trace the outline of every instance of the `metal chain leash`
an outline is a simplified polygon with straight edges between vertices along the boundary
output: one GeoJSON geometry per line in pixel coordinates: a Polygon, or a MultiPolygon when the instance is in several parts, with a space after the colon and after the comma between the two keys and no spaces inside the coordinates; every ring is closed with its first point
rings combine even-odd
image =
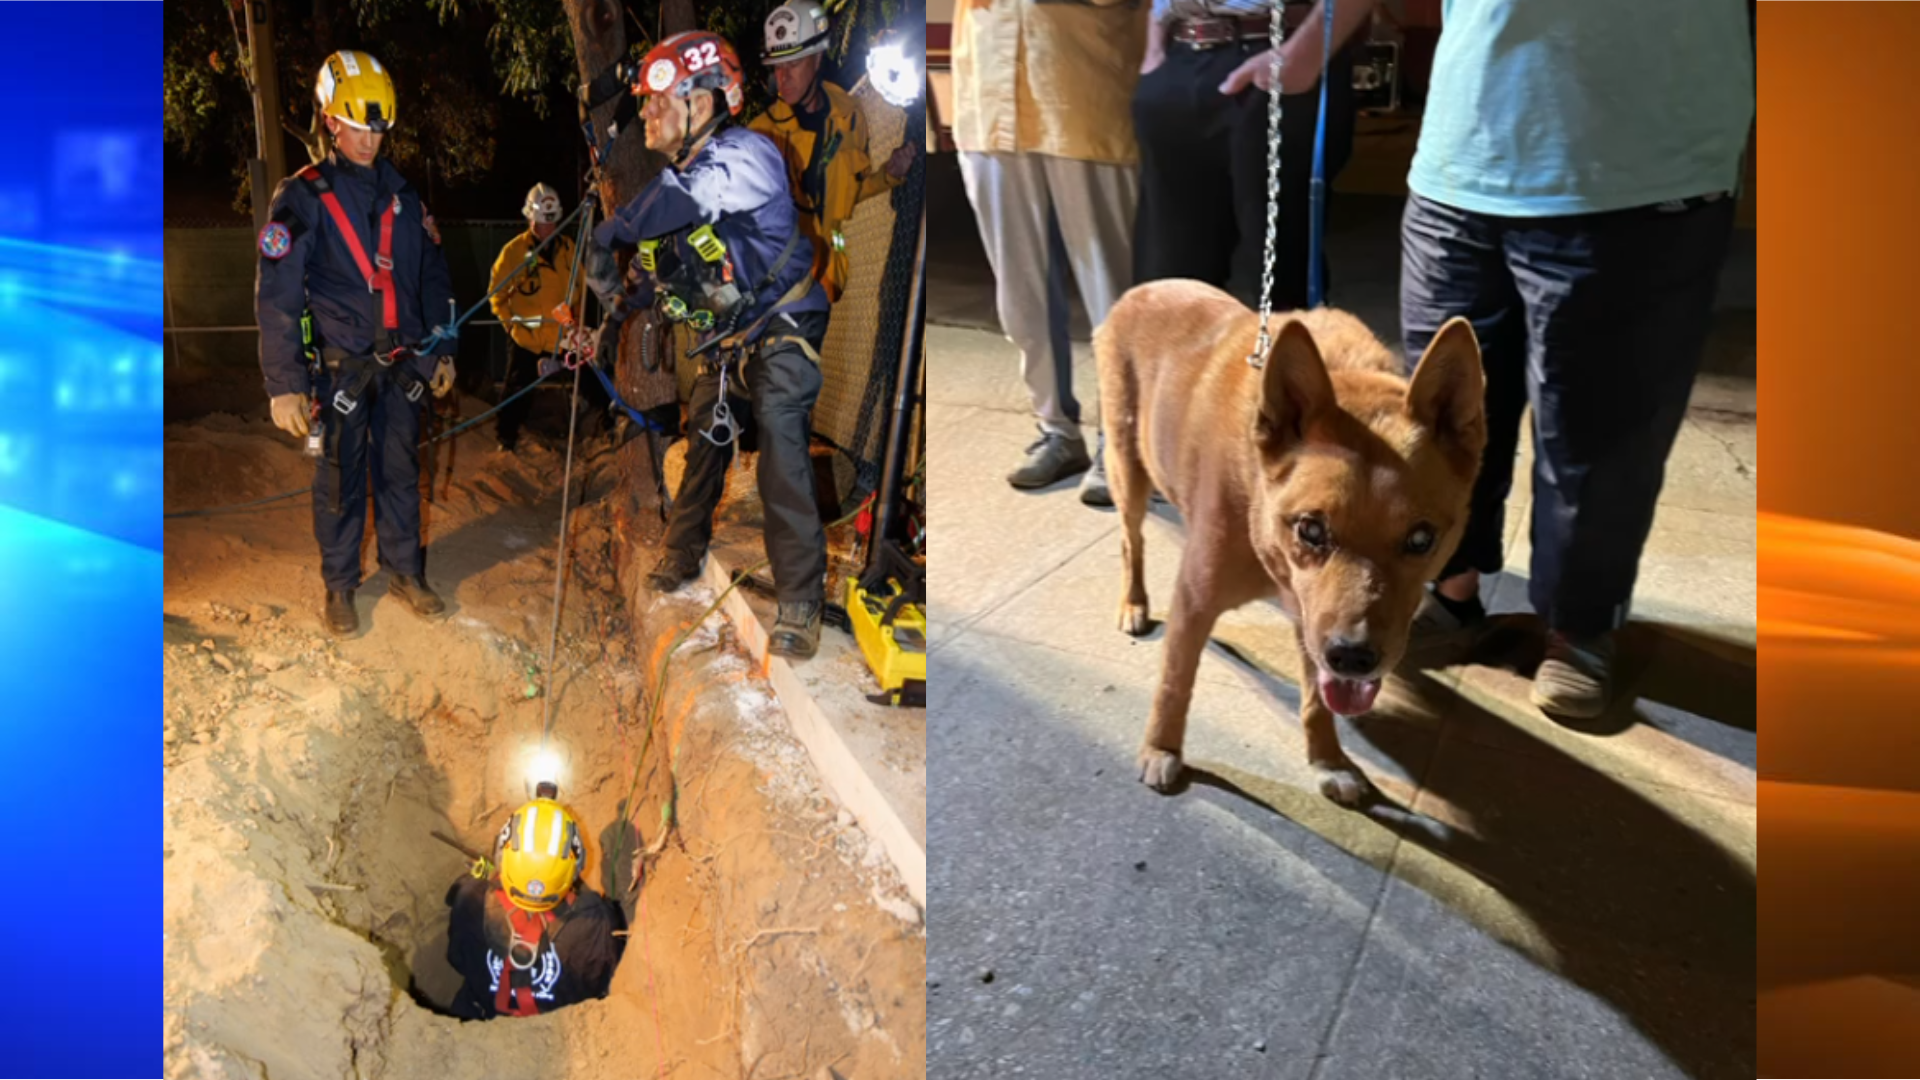
{"type": "Polygon", "coordinates": [[[1283,60],[1281,51],[1284,37],[1283,16],[1284,0],[1272,0],[1269,35],[1271,60],[1268,111],[1268,174],[1269,194],[1266,210],[1265,244],[1259,310],[1259,330],[1254,350],[1246,360],[1255,369],[1263,367],[1270,345],[1269,326],[1277,236],[1277,212],[1280,193],[1280,180],[1283,60]]]}

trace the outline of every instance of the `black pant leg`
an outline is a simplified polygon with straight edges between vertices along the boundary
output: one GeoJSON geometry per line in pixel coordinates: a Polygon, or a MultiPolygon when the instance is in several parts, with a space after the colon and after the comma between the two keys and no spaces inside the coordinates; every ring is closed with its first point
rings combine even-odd
{"type": "Polygon", "coordinates": [[[1525,310],[1521,304],[1502,254],[1499,223],[1494,219],[1411,196],[1404,211],[1402,231],[1401,318],[1409,374],[1442,326],[1453,317],[1465,317],[1474,325],[1486,378],[1487,444],[1472,495],[1469,520],[1463,537],[1440,576],[1450,577],[1469,570],[1493,574],[1503,568],[1506,506],[1527,398],[1525,310]]]}
{"type": "MultiPolygon", "coordinates": [[[[502,392],[503,400],[529,385],[537,376],[538,355],[511,341],[502,392]]],[[[520,430],[531,410],[534,394],[527,394],[502,406],[496,414],[496,436],[501,445],[511,448],[516,444],[520,430]]]]}
{"type": "MultiPolygon", "coordinates": [[[[1282,97],[1280,195],[1276,216],[1276,238],[1272,306],[1277,312],[1307,307],[1313,160],[1319,109],[1318,83],[1310,92],[1282,97]]],[[[1231,99],[1230,141],[1232,200],[1236,231],[1229,291],[1251,307],[1257,306],[1263,269],[1269,189],[1269,95],[1250,88],[1231,99]]],[[[1330,205],[1332,184],[1351,156],[1355,110],[1351,86],[1352,51],[1342,50],[1329,65],[1324,175],[1330,205]]],[[[1234,53],[1235,66],[1265,50],[1264,42],[1247,42],[1223,52],[1234,53]]],[[[1320,264],[1330,267],[1323,236],[1320,264]]]]}
{"type": "Polygon", "coordinates": [[[1233,49],[1197,50],[1170,42],[1165,61],[1136,84],[1131,109],[1140,156],[1140,188],[1134,242],[1134,278],[1136,283],[1169,278],[1188,278],[1224,287],[1230,274],[1235,240],[1230,133],[1233,114],[1230,100],[1218,94],[1217,87],[1235,65],[1233,49]]]}
{"type": "Polygon", "coordinates": [[[316,466],[313,494],[314,533],[321,555],[322,573],[326,588],[339,593],[357,588],[361,581],[361,550],[366,526],[369,441],[372,424],[371,392],[363,392],[355,409],[344,415],[332,406],[333,394],[344,385],[338,373],[321,372],[315,390],[322,404],[321,423],[327,426],[325,437],[326,453],[316,466]]]}
{"type": "MultiPolygon", "coordinates": [[[[673,503],[664,548],[694,559],[704,555],[712,539],[714,513],[724,493],[727,473],[734,454],[733,444],[716,445],[702,433],[711,428],[715,408],[721,397],[721,380],[718,370],[702,370],[694,384],[688,419],[686,460],[680,486],[673,503]]],[[[748,403],[730,391],[727,396],[729,410],[738,418],[750,411],[748,403]]]]}
{"type": "MultiPolygon", "coordinates": [[[[760,442],[758,482],[765,521],[765,542],[779,600],[783,602],[820,601],[825,594],[826,540],[814,493],[810,448],[811,412],[823,384],[820,369],[796,343],[788,342],[765,347],[751,362],[747,370],[760,442]]],[[[802,326],[815,348],[823,336],[810,333],[812,326],[802,326]]]]}
{"type": "Polygon", "coordinates": [[[1652,208],[1514,224],[1506,234],[1506,255],[1528,312],[1530,389],[1534,428],[1532,604],[1554,629],[1581,636],[1623,626],[1663,483],[1666,461],[1680,428],[1711,324],[1714,299],[1735,215],[1734,199],[1724,198],[1674,214],[1652,208]]]}

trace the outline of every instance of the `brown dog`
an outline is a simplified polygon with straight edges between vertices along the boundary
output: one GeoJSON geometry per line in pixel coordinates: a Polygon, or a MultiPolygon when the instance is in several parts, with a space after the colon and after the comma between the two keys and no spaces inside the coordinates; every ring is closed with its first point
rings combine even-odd
{"type": "Polygon", "coordinates": [[[1325,309],[1274,316],[1271,354],[1259,370],[1246,362],[1256,343],[1259,316],[1225,293],[1199,282],[1168,280],[1135,287],[1119,300],[1093,339],[1101,383],[1107,476],[1122,520],[1125,587],[1119,615],[1120,629],[1137,636],[1149,629],[1141,526],[1155,487],[1179,508],[1188,529],[1168,622],[1163,668],[1139,758],[1143,781],[1164,792],[1177,780],[1192,684],[1203,647],[1220,613],[1275,593],[1297,630],[1304,670],[1299,681],[1308,754],[1324,795],[1347,807],[1361,803],[1370,785],[1340,748],[1333,715],[1364,715],[1401,655],[1426,582],[1436,575],[1459,542],[1486,437],[1480,352],[1470,324],[1457,317],[1440,329],[1408,382],[1391,352],[1352,315],[1325,309]]]}

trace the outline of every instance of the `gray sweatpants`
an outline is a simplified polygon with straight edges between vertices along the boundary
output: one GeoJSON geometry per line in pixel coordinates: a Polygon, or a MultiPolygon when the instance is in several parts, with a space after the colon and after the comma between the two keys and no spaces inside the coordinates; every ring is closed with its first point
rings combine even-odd
{"type": "Polygon", "coordinates": [[[1132,234],[1138,196],[1136,169],[1042,155],[961,152],[959,156],[963,178],[996,280],[996,309],[1004,332],[1020,351],[1023,373],[1037,419],[1045,430],[1079,437],[1080,406],[1073,392],[1065,270],[1070,264],[1092,326],[1099,326],[1120,294],[1131,285],[1132,234]]]}

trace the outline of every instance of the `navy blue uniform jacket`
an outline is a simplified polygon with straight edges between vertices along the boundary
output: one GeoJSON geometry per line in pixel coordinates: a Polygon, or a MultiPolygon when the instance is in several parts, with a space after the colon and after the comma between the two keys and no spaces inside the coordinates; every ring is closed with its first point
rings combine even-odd
{"type": "MultiPolygon", "coordinates": [[[[731,125],[715,134],[682,169],[666,168],[635,198],[594,229],[594,240],[602,249],[634,245],[642,239],[658,239],[710,224],[735,259],[736,281],[744,291],[759,283],[799,228],[784,161],[775,142],[760,133],[731,125]]],[[[813,256],[810,242],[801,235],[772,283],[761,289],[736,326],[748,327],[802,279],[809,279],[813,256]]],[[[794,314],[831,308],[825,293],[815,282],[800,300],[783,309],[794,314]]],[[[630,310],[652,304],[653,282],[642,273],[626,301],[630,310]]],[[[677,245],[681,259],[698,260],[682,238],[677,245]]],[[[593,285],[605,295],[603,282],[593,285]]]]}
{"type": "MultiPolygon", "coordinates": [[[[326,345],[362,356],[385,344],[381,295],[370,290],[339,229],[310,183],[296,175],[283,181],[273,196],[267,226],[257,239],[256,313],[260,330],[260,360],[268,395],[310,391],[299,322],[304,308],[312,310],[317,338],[326,345]]],[[[435,326],[451,323],[452,288],[446,259],[418,195],[390,162],[380,157],[370,169],[356,166],[337,153],[318,166],[351,220],[361,227],[360,243],[370,263],[377,256],[380,212],[396,194],[401,204],[393,225],[392,254],[400,342],[410,346],[424,342],[435,326]]],[[[431,377],[436,354],[452,354],[456,341],[440,342],[430,354],[408,360],[421,378],[431,377]]]]}

